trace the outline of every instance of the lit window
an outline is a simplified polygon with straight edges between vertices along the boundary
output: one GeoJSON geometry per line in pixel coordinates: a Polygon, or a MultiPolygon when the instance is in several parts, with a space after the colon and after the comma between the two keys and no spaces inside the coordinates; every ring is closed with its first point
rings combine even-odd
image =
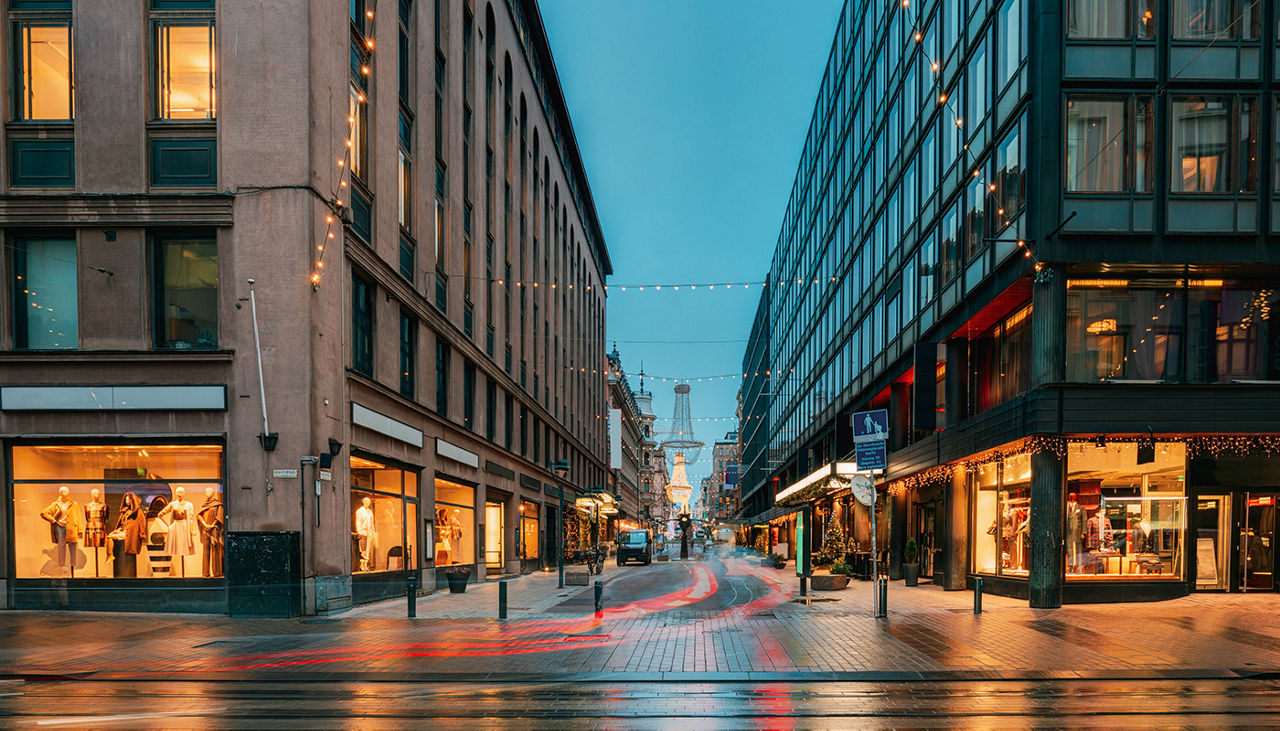
{"type": "Polygon", "coordinates": [[[216,243],[211,239],[164,239],[156,242],[156,254],[155,331],[157,348],[217,348],[218,262],[216,243]]]}
{"type": "Polygon", "coordinates": [[[71,120],[74,116],[72,69],[71,28],[69,23],[19,24],[20,47],[16,70],[15,91],[18,101],[16,105],[18,118],[24,120],[71,120]]]}
{"type": "Polygon", "coordinates": [[[214,28],[211,22],[188,23],[165,23],[158,24],[156,43],[158,95],[158,117],[165,119],[215,119],[215,69],[214,28]]]}

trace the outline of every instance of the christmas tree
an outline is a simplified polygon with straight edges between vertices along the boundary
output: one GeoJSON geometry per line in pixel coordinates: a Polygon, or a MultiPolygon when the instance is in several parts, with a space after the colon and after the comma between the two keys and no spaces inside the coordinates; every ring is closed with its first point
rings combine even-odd
{"type": "Polygon", "coordinates": [[[814,566],[826,566],[843,560],[847,543],[840,524],[838,520],[833,519],[828,521],[827,528],[822,544],[814,558],[814,566]]]}

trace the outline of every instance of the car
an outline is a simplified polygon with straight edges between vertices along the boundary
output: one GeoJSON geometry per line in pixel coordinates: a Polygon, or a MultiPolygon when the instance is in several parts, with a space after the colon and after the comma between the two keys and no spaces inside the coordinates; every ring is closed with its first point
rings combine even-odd
{"type": "Polygon", "coordinates": [[[620,533],[616,541],[617,551],[616,549],[617,565],[621,566],[631,560],[635,560],[647,565],[651,563],[653,558],[653,541],[652,536],[648,530],[638,529],[640,530],[627,530],[620,533]]]}

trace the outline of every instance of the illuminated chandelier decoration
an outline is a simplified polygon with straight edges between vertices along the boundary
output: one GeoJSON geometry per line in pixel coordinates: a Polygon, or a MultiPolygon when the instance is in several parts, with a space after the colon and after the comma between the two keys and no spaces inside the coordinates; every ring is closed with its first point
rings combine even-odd
{"type": "Polygon", "coordinates": [[[671,428],[663,433],[668,437],[660,443],[669,455],[683,455],[685,463],[697,462],[700,451],[704,444],[696,438],[692,423],[690,403],[690,386],[686,383],[674,385],[675,399],[671,428]]]}
{"type": "Polygon", "coordinates": [[[674,467],[671,478],[666,487],[668,497],[674,503],[687,504],[691,497],[692,487],[688,482],[685,469],[685,457],[683,453],[674,453],[674,467]]]}

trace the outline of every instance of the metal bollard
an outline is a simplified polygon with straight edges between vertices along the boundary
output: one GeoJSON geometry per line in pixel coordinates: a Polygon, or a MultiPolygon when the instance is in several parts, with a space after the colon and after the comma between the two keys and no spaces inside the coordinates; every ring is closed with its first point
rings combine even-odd
{"type": "Polygon", "coordinates": [[[974,597],[974,604],[973,613],[977,615],[982,613],[982,601],[983,579],[980,577],[974,577],[974,587],[973,591],[974,597]]]}
{"type": "Polygon", "coordinates": [[[596,614],[603,612],[603,586],[602,581],[596,580],[594,583],[594,604],[596,614]]]}
{"type": "Polygon", "coordinates": [[[807,596],[807,586],[808,584],[807,577],[802,575],[800,578],[800,596],[807,596]]]}
{"type": "Polygon", "coordinates": [[[878,590],[876,616],[882,618],[887,617],[887,589],[888,581],[887,577],[877,577],[878,590]]]}
{"type": "Polygon", "coordinates": [[[508,595],[507,586],[507,580],[499,581],[498,590],[498,616],[499,620],[507,620],[508,595]]]}
{"type": "Polygon", "coordinates": [[[407,616],[410,618],[416,618],[416,600],[418,584],[418,578],[415,572],[410,572],[407,581],[407,616]]]}

